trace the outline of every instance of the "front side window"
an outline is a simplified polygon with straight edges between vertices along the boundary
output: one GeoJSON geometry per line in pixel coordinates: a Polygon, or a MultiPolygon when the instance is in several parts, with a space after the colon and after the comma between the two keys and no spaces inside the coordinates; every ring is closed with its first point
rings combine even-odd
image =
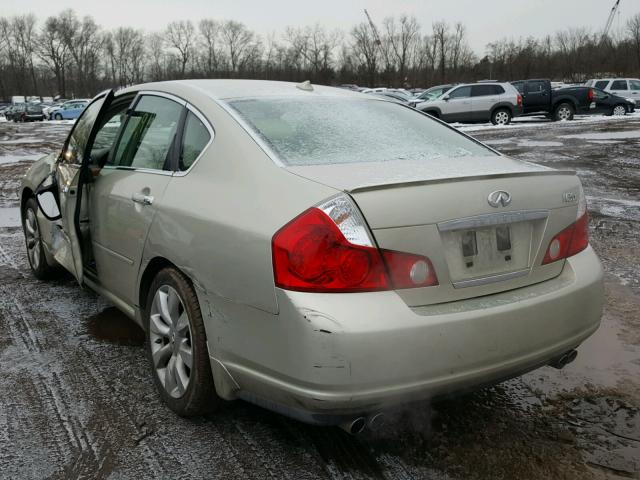
{"type": "MultiPolygon", "coordinates": [[[[321,165],[393,161],[408,161],[428,164],[433,158],[450,158],[453,166],[456,158],[463,156],[492,156],[496,154],[482,145],[443,125],[424,114],[396,103],[363,98],[328,97],[324,98],[276,97],[240,99],[229,101],[229,105],[251,126],[256,136],[269,145],[282,163],[292,166],[321,165]]],[[[467,96],[471,87],[462,87],[467,89],[467,96]]]]}
{"type": "Polygon", "coordinates": [[[599,89],[605,89],[607,86],[609,82],[610,81],[599,81],[595,82],[595,87],[599,89]]]}
{"type": "Polygon", "coordinates": [[[452,91],[449,95],[450,98],[466,98],[471,96],[471,86],[463,86],[452,91]]]}
{"type": "Polygon", "coordinates": [[[172,100],[160,96],[146,95],[141,97],[127,121],[115,154],[110,165],[121,167],[141,168],[158,170],[169,169],[168,160],[175,137],[183,106],[172,100]]]}
{"type": "Polygon", "coordinates": [[[189,111],[185,121],[181,153],[179,161],[179,170],[184,171],[189,169],[210,141],[211,137],[208,129],[196,115],[189,111]]]}
{"type": "Polygon", "coordinates": [[[105,97],[101,97],[86,108],[79,120],[77,121],[69,138],[68,144],[63,157],[64,161],[71,163],[81,164],[83,161],[87,144],[91,131],[105,99],[105,97]]]}
{"type": "Polygon", "coordinates": [[[627,84],[626,80],[617,80],[612,82],[611,90],[627,90],[627,84]]]}

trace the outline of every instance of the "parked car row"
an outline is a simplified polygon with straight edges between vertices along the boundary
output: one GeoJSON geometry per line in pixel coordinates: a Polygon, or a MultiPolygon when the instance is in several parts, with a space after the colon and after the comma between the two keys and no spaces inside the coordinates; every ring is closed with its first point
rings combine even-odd
{"type": "Polygon", "coordinates": [[[18,103],[0,108],[0,115],[3,115],[7,121],[21,122],[32,121],[74,119],[78,118],[88,104],[88,100],[84,99],[76,99],[74,100],[63,100],[55,102],[43,102],[37,103],[33,102],[25,103],[18,103]]]}

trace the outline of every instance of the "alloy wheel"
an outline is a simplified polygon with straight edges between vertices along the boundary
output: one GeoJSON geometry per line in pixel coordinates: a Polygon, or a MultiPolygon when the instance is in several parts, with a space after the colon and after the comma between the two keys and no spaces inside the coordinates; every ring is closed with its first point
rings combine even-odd
{"type": "Polygon", "coordinates": [[[509,120],[509,115],[506,111],[501,111],[496,113],[495,118],[496,124],[500,125],[504,125],[508,124],[509,120]]]}
{"type": "Polygon", "coordinates": [[[180,297],[176,290],[168,285],[162,285],[156,291],[150,311],[150,330],[149,334],[153,365],[155,369],[159,380],[166,392],[173,398],[179,398],[183,396],[189,385],[193,364],[193,355],[191,329],[188,314],[180,297]]]}
{"type": "Polygon", "coordinates": [[[622,116],[626,114],[626,110],[624,106],[620,105],[617,106],[613,108],[613,115],[616,116],[622,116]]]}
{"type": "Polygon", "coordinates": [[[25,228],[25,235],[29,260],[33,269],[37,270],[40,264],[41,247],[39,227],[35,213],[31,208],[26,209],[25,228]]]}

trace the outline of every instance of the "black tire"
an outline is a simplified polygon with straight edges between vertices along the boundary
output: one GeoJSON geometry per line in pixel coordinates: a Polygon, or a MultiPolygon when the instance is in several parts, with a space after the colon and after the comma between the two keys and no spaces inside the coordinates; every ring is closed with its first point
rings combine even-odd
{"type": "Polygon", "coordinates": [[[567,102],[562,102],[554,108],[554,113],[553,117],[554,121],[569,121],[573,120],[575,112],[573,105],[567,102]]]}
{"type": "Polygon", "coordinates": [[[57,120],[62,120],[62,116],[60,114],[56,113],[55,115],[54,113],[54,119],[57,120]]]}
{"type": "Polygon", "coordinates": [[[38,207],[36,200],[32,197],[25,202],[22,213],[22,223],[25,240],[25,245],[27,249],[27,255],[30,267],[35,277],[41,280],[45,280],[53,277],[59,270],[56,265],[50,265],[47,260],[41,238],[39,225],[37,217],[38,207]],[[34,225],[37,232],[35,237],[28,232],[28,223],[32,229],[34,225]],[[32,245],[37,251],[30,250],[30,243],[35,241],[39,246],[32,245]],[[31,211],[36,224],[31,224],[30,216],[31,211]]]}
{"type": "MultiPolygon", "coordinates": [[[[180,272],[173,268],[165,268],[158,273],[151,284],[147,298],[144,316],[144,324],[147,343],[147,354],[154,382],[163,401],[177,414],[184,417],[200,415],[210,412],[218,408],[222,401],[218,396],[215,390],[208,352],[205,328],[198,300],[191,282],[180,272]],[[153,348],[167,347],[169,343],[159,339],[151,340],[154,336],[151,317],[155,296],[158,291],[168,287],[172,288],[178,295],[181,303],[182,311],[187,313],[189,328],[189,344],[192,354],[192,366],[189,370],[189,379],[186,389],[177,397],[169,393],[160,377],[153,359],[153,348]]],[[[173,348],[173,339],[177,336],[171,326],[171,348],[173,348]]],[[[170,368],[171,361],[169,358],[165,371],[170,368]]]]}
{"type": "Polygon", "coordinates": [[[422,113],[426,113],[426,114],[438,119],[440,118],[440,116],[437,111],[425,111],[422,113]]]}
{"type": "Polygon", "coordinates": [[[507,125],[511,122],[512,116],[511,111],[507,108],[498,108],[492,113],[491,117],[491,121],[493,125],[507,125]]]}

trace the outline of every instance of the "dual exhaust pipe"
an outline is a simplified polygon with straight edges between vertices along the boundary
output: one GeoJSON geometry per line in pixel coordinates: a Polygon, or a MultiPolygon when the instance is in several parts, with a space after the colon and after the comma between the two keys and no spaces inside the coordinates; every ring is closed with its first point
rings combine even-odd
{"type": "Polygon", "coordinates": [[[577,356],[577,350],[573,349],[552,360],[548,365],[558,369],[562,369],[567,365],[575,360],[577,356]]]}
{"type": "MultiPolygon", "coordinates": [[[[384,424],[386,419],[386,415],[380,411],[369,416],[360,416],[346,421],[340,424],[339,427],[351,435],[356,435],[361,433],[367,428],[371,430],[376,430],[381,428],[384,424]]],[[[552,360],[548,365],[560,370],[577,358],[577,351],[573,349],[566,352],[560,356],[552,360]]]]}
{"type": "Polygon", "coordinates": [[[339,427],[351,435],[356,435],[363,432],[367,428],[371,430],[376,430],[381,428],[384,424],[386,419],[386,414],[379,412],[366,417],[362,416],[351,419],[340,424],[339,427]]]}

